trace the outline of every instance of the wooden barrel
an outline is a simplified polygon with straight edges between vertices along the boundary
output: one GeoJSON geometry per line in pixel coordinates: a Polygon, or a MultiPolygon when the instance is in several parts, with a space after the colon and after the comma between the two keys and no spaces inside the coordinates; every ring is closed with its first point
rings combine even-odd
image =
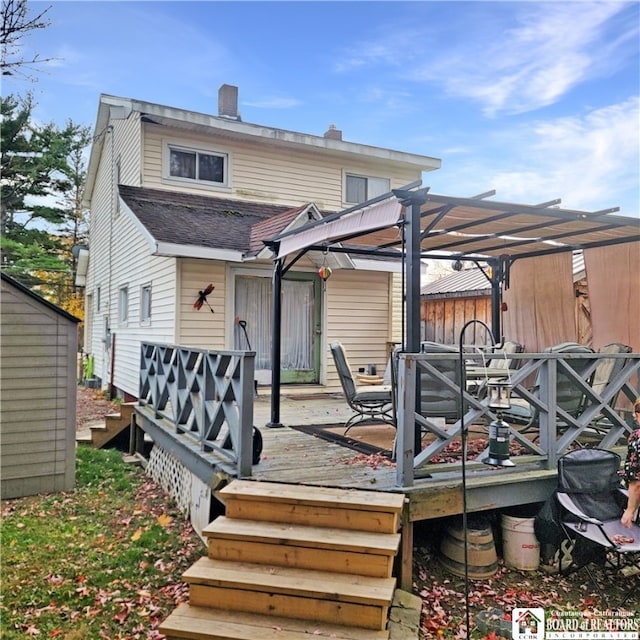
{"type": "MultiPolygon", "coordinates": [[[[473,528],[469,527],[467,531],[467,551],[468,573],[469,578],[478,579],[490,577],[496,573],[498,567],[497,556],[492,529],[488,527],[482,528],[473,528]]],[[[464,556],[464,531],[460,525],[451,525],[446,528],[441,544],[439,560],[446,569],[455,575],[464,577],[465,573],[464,556]]]]}

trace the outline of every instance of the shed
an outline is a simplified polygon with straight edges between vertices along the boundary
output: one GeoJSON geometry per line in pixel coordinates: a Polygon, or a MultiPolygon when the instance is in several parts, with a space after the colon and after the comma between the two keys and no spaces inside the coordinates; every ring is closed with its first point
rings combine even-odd
{"type": "MultiPolygon", "coordinates": [[[[448,344],[457,344],[462,327],[470,320],[477,319],[491,326],[491,274],[476,266],[454,271],[423,286],[420,293],[421,331],[421,339],[448,344]]],[[[577,339],[581,344],[591,345],[593,338],[590,317],[588,290],[583,252],[577,250],[572,257],[573,281],[575,293],[575,320],[577,339]]],[[[465,335],[465,339],[472,344],[485,344],[488,335],[479,328],[470,327],[469,335],[465,335]]],[[[509,310],[502,304],[502,314],[509,310]]]]}
{"type": "MultiPolygon", "coordinates": [[[[469,320],[477,319],[491,325],[491,279],[478,267],[454,272],[427,284],[421,288],[421,339],[446,344],[456,344],[461,329],[469,320]]],[[[486,332],[478,331],[472,342],[480,345],[486,336],[486,332]]]]}
{"type": "Polygon", "coordinates": [[[2,401],[0,405],[0,436],[2,444],[0,462],[1,498],[6,499],[72,489],[75,484],[75,443],[77,327],[79,320],[33,292],[14,279],[2,272],[1,277],[2,304],[0,310],[0,387],[2,391],[2,401]]]}

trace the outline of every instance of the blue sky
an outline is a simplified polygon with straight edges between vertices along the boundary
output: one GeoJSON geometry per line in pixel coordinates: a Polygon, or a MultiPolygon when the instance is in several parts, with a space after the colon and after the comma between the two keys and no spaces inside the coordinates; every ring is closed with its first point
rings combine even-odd
{"type": "Polygon", "coordinates": [[[24,41],[26,56],[34,49],[41,57],[54,57],[34,84],[11,78],[4,82],[3,93],[34,91],[38,119],[64,124],[67,119],[93,127],[100,93],[135,98],[216,115],[218,87],[223,83],[238,85],[241,116],[247,122],[321,135],[331,123],[343,131],[344,140],[442,158],[442,168],[423,177],[433,192],[467,197],[496,188],[498,200],[535,204],[562,197],[562,207],[594,211],[619,206],[623,215],[640,216],[640,2],[430,2],[124,2],[30,2],[32,12],[49,6],[50,27],[30,34],[24,41]]]}

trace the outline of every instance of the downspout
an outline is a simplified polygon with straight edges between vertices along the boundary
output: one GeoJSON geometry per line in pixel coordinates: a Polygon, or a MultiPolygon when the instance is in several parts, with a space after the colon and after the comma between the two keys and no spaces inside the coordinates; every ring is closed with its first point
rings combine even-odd
{"type": "Polygon", "coordinates": [[[282,259],[275,259],[272,278],[272,338],[271,361],[272,378],[271,391],[271,421],[265,425],[269,428],[276,428],[284,426],[280,421],[280,400],[281,378],[281,324],[282,302],[281,296],[282,288],[282,259]]]}

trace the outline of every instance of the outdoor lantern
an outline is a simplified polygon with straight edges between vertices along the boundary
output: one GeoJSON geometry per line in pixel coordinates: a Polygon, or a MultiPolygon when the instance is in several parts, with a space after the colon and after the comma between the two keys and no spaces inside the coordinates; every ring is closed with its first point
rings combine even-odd
{"type": "Polygon", "coordinates": [[[510,467],[516,465],[510,460],[509,447],[509,441],[510,437],[509,426],[502,418],[502,410],[511,408],[510,396],[511,384],[504,382],[490,382],[488,385],[488,407],[497,410],[497,414],[496,419],[489,424],[489,455],[481,460],[485,464],[493,466],[510,467]]]}
{"type": "Polygon", "coordinates": [[[325,265],[322,265],[318,270],[318,274],[321,279],[326,282],[331,275],[332,271],[331,268],[325,265]]]}
{"type": "Polygon", "coordinates": [[[511,407],[510,396],[511,385],[509,383],[503,382],[492,381],[487,383],[487,389],[488,407],[493,409],[500,410],[508,409],[511,407]]]}

